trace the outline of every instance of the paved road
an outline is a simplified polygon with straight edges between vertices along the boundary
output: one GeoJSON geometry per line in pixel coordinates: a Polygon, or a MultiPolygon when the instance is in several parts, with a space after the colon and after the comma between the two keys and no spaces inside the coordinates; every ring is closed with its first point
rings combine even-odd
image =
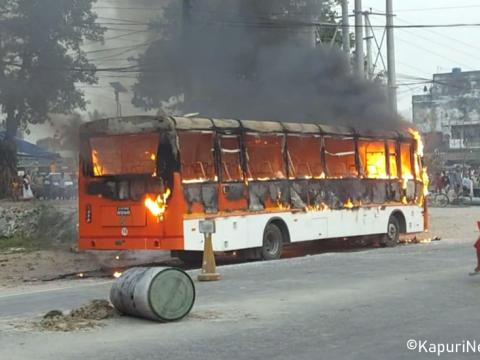
{"type": "MultiPolygon", "coordinates": [[[[190,317],[178,323],[160,324],[125,317],[109,320],[104,328],[86,332],[66,333],[46,333],[19,331],[8,325],[14,317],[18,319],[40,314],[54,308],[67,309],[95,298],[108,297],[109,283],[71,282],[60,283],[67,289],[36,290],[32,293],[23,295],[7,294],[0,295],[0,359],[182,359],[349,359],[356,360],[435,359],[436,355],[410,351],[405,347],[408,339],[427,340],[440,343],[473,340],[480,342],[479,323],[480,277],[468,277],[474,261],[472,239],[452,239],[434,243],[347,253],[333,253],[269,262],[234,265],[220,268],[223,278],[221,282],[197,284],[198,300],[190,317]]],[[[440,358],[451,359],[464,358],[458,354],[445,354],[440,358]]],[[[479,359],[478,353],[464,356],[479,359]]]]}

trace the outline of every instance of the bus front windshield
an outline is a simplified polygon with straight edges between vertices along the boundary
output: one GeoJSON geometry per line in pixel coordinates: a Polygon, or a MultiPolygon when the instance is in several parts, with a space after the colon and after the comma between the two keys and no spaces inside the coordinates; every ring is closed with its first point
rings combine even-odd
{"type": "Polygon", "coordinates": [[[135,135],[128,135],[101,137],[94,137],[90,139],[91,155],[91,159],[93,170],[94,177],[122,175],[134,175],[147,174],[156,175],[157,163],[157,152],[159,145],[159,134],[137,134],[135,135]]]}

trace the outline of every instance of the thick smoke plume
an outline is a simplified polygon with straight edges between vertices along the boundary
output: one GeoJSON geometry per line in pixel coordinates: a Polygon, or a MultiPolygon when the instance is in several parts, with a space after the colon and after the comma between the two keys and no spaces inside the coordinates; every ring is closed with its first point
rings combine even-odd
{"type": "MultiPolygon", "coordinates": [[[[170,39],[162,45],[151,49],[143,64],[151,66],[158,60],[158,64],[170,63],[170,71],[162,71],[162,76],[149,74],[139,81],[137,97],[145,96],[141,89],[148,88],[150,98],[155,98],[151,87],[158,89],[158,94],[176,95],[183,92],[185,96],[184,112],[199,112],[202,116],[264,120],[273,120],[343,125],[367,128],[396,128],[402,125],[400,119],[388,109],[385,87],[356,77],[350,72],[347,57],[335,47],[327,44],[315,46],[315,27],[310,25],[314,21],[333,22],[336,14],[328,9],[331,1],[314,0],[293,2],[288,0],[205,0],[192,2],[190,16],[182,17],[183,11],[178,1],[164,13],[172,17],[166,21],[173,25],[164,37],[170,39]],[[145,86],[148,81],[155,81],[156,85],[145,86]],[[176,77],[168,82],[168,76],[176,77]]],[[[331,27],[319,28],[316,38],[329,39],[335,30],[331,27]]]]}

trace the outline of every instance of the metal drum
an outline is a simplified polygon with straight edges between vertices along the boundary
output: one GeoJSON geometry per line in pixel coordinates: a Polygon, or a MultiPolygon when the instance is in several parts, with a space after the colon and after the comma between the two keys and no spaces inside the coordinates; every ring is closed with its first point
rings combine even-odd
{"type": "Polygon", "coordinates": [[[110,293],[110,299],[115,308],[121,313],[153,320],[167,322],[181,319],[187,315],[192,309],[195,299],[195,289],[194,284],[190,276],[181,269],[166,267],[157,267],[151,268],[139,267],[127,270],[113,283],[110,293]]]}

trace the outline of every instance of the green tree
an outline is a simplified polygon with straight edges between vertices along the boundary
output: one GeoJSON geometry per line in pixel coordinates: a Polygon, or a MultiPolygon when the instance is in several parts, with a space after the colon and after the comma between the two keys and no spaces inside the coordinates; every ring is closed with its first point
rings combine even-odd
{"type": "Polygon", "coordinates": [[[16,149],[13,139],[19,130],[27,130],[29,124],[37,124],[45,122],[49,117],[49,113],[69,113],[76,109],[84,109],[86,104],[83,92],[76,87],[77,83],[96,84],[95,67],[88,59],[82,47],[85,41],[102,41],[105,29],[96,22],[97,16],[91,9],[96,0],[0,0],[0,105],[4,118],[6,134],[0,145],[0,198],[8,195],[12,178],[16,172],[16,149]]]}

